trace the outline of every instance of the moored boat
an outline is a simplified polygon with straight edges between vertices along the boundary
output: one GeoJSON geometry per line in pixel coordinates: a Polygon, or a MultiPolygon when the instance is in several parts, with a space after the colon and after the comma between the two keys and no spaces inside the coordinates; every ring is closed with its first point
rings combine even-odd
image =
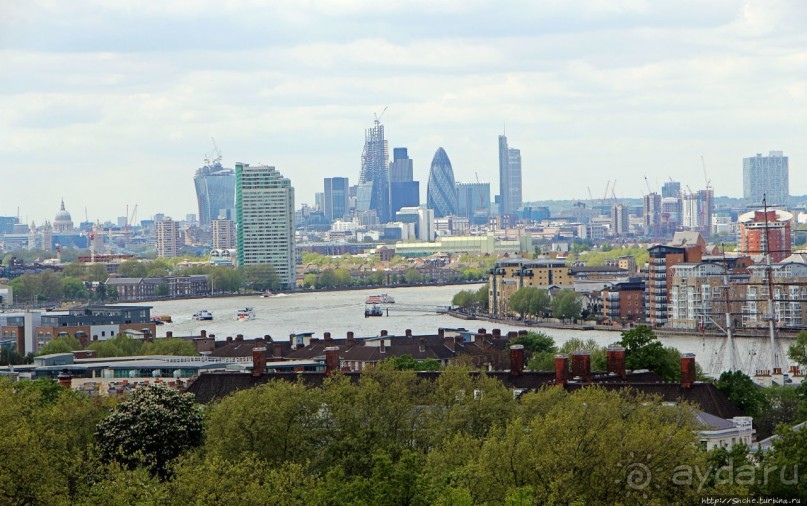
{"type": "Polygon", "coordinates": [[[365,306],[365,318],[372,317],[378,317],[383,316],[383,311],[381,307],[376,304],[371,304],[373,305],[365,306]]]}

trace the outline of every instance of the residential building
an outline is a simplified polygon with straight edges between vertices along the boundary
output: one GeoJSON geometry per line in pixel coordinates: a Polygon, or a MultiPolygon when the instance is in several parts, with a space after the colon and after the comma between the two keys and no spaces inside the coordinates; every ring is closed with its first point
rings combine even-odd
{"type": "Polygon", "coordinates": [[[485,182],[483,183],[478,182],[474,183],[457,182],[455,186],[457,195],[457,215],[468,218],[472,224],[479,225],[487,224],[490,214],[490,183],[485,182]]]}
{"type": "Polygon", "coordinates": [[[235,188],[235,175],[233,169],[222,167],[220,156],[212,160],[207,160],[205,165],[197,170],[194,179],[198,205],[198,218],[200,226],[204,228],[210,227],[213,221],[221,216],[230,217],[234,208],[235,188]]]}
{"type": "MultiPolygon", "coordinates": [[[[672,266],[672,277],[669,288],[667,326],[675,328],[704,330],[709,329],[717,329],[725,325],[726,301],[726,289],[730,290],[728,297],[729,302],[738,300],[742,293],[735,293],[737,288],[745,285],[750,277],[746,272],[736,272],[723,262],[699,262],[697,263],[680,263],[672,266]],[[724,283],[727,275],[729,279],[729,284],[724,283]]],[[[730,307],[728,312],[736,314],[740,311],[738,306],[734,311],[730,307]]]]}
{"type": "Polygon", "coordinates": [[[734,445],[742,444],[746,447],[751,447],[754,430],[752,426],[753,417],[741,416],[737,416],[730,419],[726,419],[706,413],[702,411],[696,411],[696,418],[699,424],[702,428],[697,432],[697,436],[701,445],[707,452],[717,448],[722,448],[729,451],[734,445]]]}
{"type": "Polygon", "coordinates": [[[335,220],[344,218],[348,213],[349,209],[349,180],[345,177],[324,178],[323,210],[325,218],[329,223],[335,220]]]}
{"type": "Polygon", "coordinates": [[[158,258],[171,258],[179,256],[180,247],[182,243],[180,238],[179,223],[168,217],[163,220],[156,222],[156,253],[158,258]]]}
{"type": "Polygon", "coordinates": [[[629,281],[625,282],[614,283],[605,287],[601,292],[603,317],[608,321],[621,323],[640,320],[644,318],[644,299],[645,283],[642,281],[629,281]]]}
{"type": "Polygon", "coordinates": [[[236,242],[236,229],[235,224],[232,220],[226,219],[216,219],[211,222],[212,228],[212,240],[211,245],[214,250],[221,249],[231,249],[235,248],[236,242]]]}
{"type": "Polygon", "coordinates": [[[680,246],[664,245],[655,245],[648,249],[649,255],[648,278],[646,289],[647,293],[647,321],[654,326],[664,326],[668,320],[668,298],[672,282],[673,272],[672,267],[680,263],[690,262],[688,263],[700,262],[704,252],[705,244],[700,234],[694,233],[697,239],[693,240],[684,234],[676,234],[677,240],[673,240],[680,246]]]}
{"type": "Polygon", "coordinates": [[[669,181],[662,184],[662,198],[678,198],[681,192],[681,186],[680,182],[669,181]]]}
{"type": "Polygon", "coordinates": [[[643,226],[646,236],[653,236],[658,233],[661,222],[662,211],[661,206],[662,198],[659,194],[654,192],[643,196],[643,226]]]}
{"type": "Polygon", "coordinates": [[[357,211],[374,211],[380,223],[385,223],[390,220],[390,186],[388,160],[388,147],[387,142],[384,138],[384,126],[376,119],[373,127],[365,130],[365,142],[361,159],[361,169],[356,207],[357,211]]]}
{"type": "Polygon", "coordinates": [[[778,210],[757,210],[742,214],[738,218],[740,233],[740,239],[738,247],[739,252],[750,255],[760,262],[766,253],[770,254],[771,262],[779,262],[792,254],[791,224],[794,215],[786,211],[778,210]]]}
{"type": "Polygon", "coordinates": [[[93,341],[110,339],[123,332],[128,331],[149,336],[154,336],[157,326],[151,321],[150,312],[151,306],[88,306],[70,309],[65,312],[41,313],[39,323],[33,330],[35,339],[32,347],[25,350],[36,352],[53,339],[62,336],[72,336],[79,340],[85,348],[93,341]]]}
{"type": "MultiPolygon", "coordinates": [[[[770,271],[770,285],[773,290],[772,297],[774,306],[773,315],[776,327],[795,329],[802,329],[807,328],[807,263],[795,261],[785,261],[772,264],[770,271]]],[[[768,299],[768,267],[764,264],[755,264],[749,268],[751,274],[746,289],[745,305],[742,309],[742,317],[743,325],[747,327],[767,327],[772,314],[768,299]]]]}
{"type": "Polygon", "coordinates": [[[714,206],[713,190],[709,188],[706,190],[700,190],[696,192],[682,194],[681,200],[682,206],[681,210],[682,214],[682,225],[685,230],[696,231],[700,232],[705,237],[709,237],[711,233],[711,225],[714,206]]]}
{"type": "Polygon", "coordinates": [[[611,207],[611,232],[613,237],[626,237],[629,233],[629,217],[628,208],[621,204],[617,204],[611,207]]]}
{"type": "Polygon", "coordinates": [[[207,275],[190,275],[188,276],[170,276],[146,278],[137,278],[115,277],[109,278],[104,284],[108,294],[114,290],[119,301],[133,301],[150,300],[161,297],[177,298],[182,297],[202,297],[211,293],[207,275]]]}
{"type": "Polygon", "coordinates": [[[457,214],[457,196],[455,186],[455,180],[451,163],[444,149],[440,146],[437,150],[433,158],[430,170],[427,189],[427,208],[434,210],[435,217],[440,218],[451,215],[457,214]]]}
{"type": "Polygon", "coordinates": [[[573,288],[574,283],[570,268],[566,264],[564,260],[547,259],[538,259],[508,258],[498,260],[489,273],[489,307],[492,314],[496,316],[503,316],[515,314],[508,305],[509,297],[518,290],[524,287],[531,287],[547,289],[551,287],[573,288]]]}
{"type": "Polygon", "coordinates": [[[782,151],[770,151],[768,156],[763,156],[760,152],[754,157],[743,158],[743,194],[747,205],[755,207],[762,205],[764,198],[769,206],[782,206],[787,205],[789,197],[789,174],[788,157],[784,156],[782,151]]]}
{"type": "Polygon", "coordinates": [[[284,177],[272,166],[253,166],[243,163],[236,163],[236,200],[238,261],[240,266],[267,264],[272,265],[281,282],[284,289],[293,289],[295,285],[295,272],[296,254],[295,250],[294,193],[290,180],[284,177]]]}

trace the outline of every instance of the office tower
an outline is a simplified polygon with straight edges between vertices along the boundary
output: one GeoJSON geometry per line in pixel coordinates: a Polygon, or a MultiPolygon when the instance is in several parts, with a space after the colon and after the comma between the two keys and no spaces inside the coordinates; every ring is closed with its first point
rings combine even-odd
{"type": "Polygon", "coordinates": [[[203,227],[209,227],[212,221],[216,219],[222,214],[226,215],[234,207],[235,185],[235,176],[233,170],[222,166],[220,155],[212,160],[205,160],[206,165],[197,170],[194,179],[198,204],[198,215],[199,225],[203,227]]]}
{"type": "Polygon", "coordinates": [[[404,147],[397,147],[393,149],[393,160],[390,164],[390,182],[404,182],[413,181],[413,160],[408,157],[408,150],[404,147]]]}
{"type": "Polygon", "coordinates": [[[621,237],[628,235],[629,229],[629,215],[628,208],[621,204],[617,204],[611,207],[611,226],[612,236],[621,237]]]}
{"type": "Polygon", "coordinates": [[[468,218],[472,224],[487,224],[490,213],[490,183],[472,183],[456,182],[457,202],[457,215],[468,218]]]}
{"type": "Polygon", "coordinates": [[[361,159],[361,171],[357,196],[357,211],[363,211],[374,210],[380,222],[385,223],[390,220],[390,190],[389,183],[388,150],[387,142],[384,138],[384,126],[376,119],[373,127],[365,130],[365,143],[361,159]]]}
{"type": "Polygon", "coordinates": [[[521,159],[520,150],[508,147],[507,139],[505,135],[499,135],[499,159],[500,193],[500,215],[511,215],[521,207],[522,203],[522,180],[521,159]]]}
{"type": "Polygon", "coordinates": [[[156,253],[158,258],[170,258],[177,257],[179,253],[180,244],[179,226],[178,222],[174,221],[168,216],[164,220],[156,221],[156,253]]]}
{"type": "Polygon", "coordinates": [[[444,149],[440,146],[437,150],[433,158],[430,170],[427,189],[427,207],[434,210],[435,217],[438,218],[457,214],[457,197],[454,178],[453,171],[450,161],[444,149]]]}
{"type": "Polygon", "coordinates": [[[212,221],[212,241],[211,245],[213,249],[230,249],[235,248],[235,238],[236,228],[234,222],[228,219],[217,219],[212,221]]]}
{"type": "Polygon", "coordinates": [[[420,203],[420,196],[419,181],[392,181],[390,185],[391,191],[390,207],[392,215],[404,207],[417,207],[420,203]]]}
{"type": "Polygon", "coordinates": [[[791,255],[792,251],[791,223],[793,216],[790,212],[779,210],[768,210],[766,215],[765,210],[756,210],[740,215],[738,219],[740,230],[740,242],[738,246],[738,251],[752,256],[758,263],[762,263],[766,252],[770,254],[771,261],[776,263],[791,255]]]}
{"type": "Polygon", "coordinates": [[[680,182],[669,181],[662,184],[662,198],[678,198],[681,191],[681,186],[680,182]]]}
{"type": "Polygon", "coordinates": [[[662,196],[654,192],[643,197],[643,226],[647,235],[652,235],[657,232],[661,222],[661,218],[662,196]]]}
{"type": "Polygon", "coordinates": [[[435,215],[434,210],[423,206],[417,207],[407,207],[403,208],[396,213],[396,221],[403,223],[411,223],[415,224],[416,229],[415,233],[419,241],[433,241],[435,237],[435,215]]]}
{"type": "Polygon", "coordinates": [[[240,266],[270,264],[280,279],[283,289],[294,289],[296,280],[295,261],[294,191],[289,180],[285,178],[272,166],[253,166],[237,162],[235,170],[238,262],[240,266]]]}
{"type": "Polygon", "coordinates": [[[750,206],[762,206],[763,196],[766,196],[768,205],[779,206],[787,206],[789,195],[789,176],[788,157],[783,156],[783,151],[770,151],[768,157],[758,153],[756,157],[743,158],[743,190],[746,204],[750,206]]]}
{"type": "Polygon", "coordinates": [[[324,178],[324,186],[323,209],[325,219],[330,222],[338,219],[342,219],[349,212],[349,179],[344,177],[324,178]]]}

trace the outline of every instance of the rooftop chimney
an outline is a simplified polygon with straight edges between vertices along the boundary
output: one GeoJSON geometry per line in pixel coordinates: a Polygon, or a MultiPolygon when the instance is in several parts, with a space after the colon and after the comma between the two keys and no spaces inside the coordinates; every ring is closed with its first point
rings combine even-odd
{"type": "Polygon", "coordinates": [[[451,351],[454,352],[455,350],[455,342],[453,338],[449,336],[445,336],[444,338],[443,336],[443,342],[446,347],[451,351]]]}
{"type": "Polygon", "coordinates": [[[686,353],[682,355],[681,362],[681,386],[684,388],[692,388],[695,382],[696,370],[695,363],[695,355],[691,353],[686,353]]]}
{"type": "Polygon", "coordinates": [[[496,337],[501,337],[501,330],[497,328],[494,328],[492,331],[493,336],[496,337]]]}
{"type": "Polygon", "coordinates": [[[522,375],[524,367],[524,346],[520,344],[515,344],[510,347],[510,360],[511,364],[510,371],[510,376],[517,377],[522,375]]]}
{"type": "Polygon", "coordinates": [[[252,353],[253,365],[252,376],[257,378],[262,376],[266,371],[266,347],[260,346],[262,347],[253,347],[252,353]]]}
{"type": "Polygon", "coordinates": [[[347,334],[347,339],[346,339],[348,347],[349,346],[353,346],[351,345],[355,344],[354,336],[354,332],[352,331],[348,331],[347,334]]]}
{"type": "Polygon", "coordinates": [[[579,350],[572,353],[572,375],[580,378],[583,382],[587,383],[591,381],[590,356],[590,352],[586,350],[579,350]]]}
{"type": "Polygon", "coordinates": [[[325,350],[325,358],[326,374],[330,375],[339,370],[340,369],[339,348],[337,347],[326,347],[325,350]]]}
{"type": "Polygon", "coordinates": [[[608,347],[606,351],[607,357],[607,373],[613,373],[624,380],[626,379],[625,352],[624,348],[620,346],[615,346],[611,347],[608,347]]]}
{"type": "Polygon", "coordinates": [[[405,332],[405,336],[410,337],[412,336],[412,330],[410,329],[406,329],[405,332]]]}
{"type": "Polygon", "coordinates": [[[388,335],[388,331],[386,330],[381,330],[380,335],[382,336],[386,336],[388,335]]]}
{"type": "Polygon", "coordinates": [[[203,329],[203,330],[200,331],[200,337],[204,338],[207,337],[207,331],[203,329]]]}
{"type": "Polygon", "coordinates": [[[562,386],[566,384],[568,380],[569,376],[569,362],[568,355],[563,354],[559,354],[555,356],[555,379],[556,385],[560,385],[562,386]]]}
{"type": "Polygon", "coordinates": [[[68,389],[72,387],[72,377],[66,370],[58,374],[57,378],[59,385],[63,387],[68,389]]]}
{"type": "Polygon", "coordinates": [[[227,336],[226,341],[228,343],[232,343],[233,341],[233,340],[232,336],[227,336]]]}
{"type": "Polygon", "coordinates": [[[323,337],[325,341],[329,341],[332,340],[331,333],[329,332],[324,332],[323,337]]]}
{"type": "Polygon", "coordinates": [[[445,329],[443,328],[439,328],[438,331],[438,336],[440,337],[444,337],[445,333],[445,329]]]}
{"type": "Polygon", "coordinates": [[[244,336],[241,334],[237,334],[235,338],[236,341],[238,342],[242,342],[244,340],[244,336]]]}
{"type": "Polygon", "coordinates": [[[267,335],[269,334],[265,335],[264,334],[264,339],[267,343],[272,342],[272,338],[271,335],[267,335]]]}
{"type": "Polygon", "coordinates": [[[478,331],[479,334],[484,334],[482,335],[486,334],[486,329],[484,328],[479,328],[478,331]]]}

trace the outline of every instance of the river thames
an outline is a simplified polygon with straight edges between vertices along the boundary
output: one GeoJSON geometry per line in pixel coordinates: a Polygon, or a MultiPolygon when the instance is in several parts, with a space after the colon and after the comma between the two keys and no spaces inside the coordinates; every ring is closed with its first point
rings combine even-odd
{"type": "MultiPolygon", "coordinates": [[[[157,301],[146,303],[153,307],[151,315],[170,315],[174,323],[158,326],[158,336],[164,336],[166,331],[171,331],[176,336],[198,335],[202,329],[222,340],[241,333],[246,339],[271,335],[275,340],[288,339],[289,334],[311,332],[320,338],[324,332],[330,332],[335,338],[344,337],[348,331],[353,331],[357,337],[378,336],[383,329],[394,335],[401,335],[409,328],[416,334],[435,334],[438,328],[465,328],[469,330],[500,328],[503,332],[527,328],[479,320],[468,321],[436,313],[437,307],[448,307],[454,294],[461,290],[476,290],[482,285],[460,285],[454,286],[387,288],[361,290],[280,294],[270,297],[251,296],[157,301]],[[390,307],[389,316],[365,318],[364,311],[366,297],[383,292],[395,297],[396,303],[385,307],[390,307]],[[237,310],[247,306],[254,308],[256,317],[248,321],[237,321],[237,310]],[[193,313],[205,309],[211,311],[214,317],[213,321],[197,321],[192,318],[193,313]]],[[[714,375],[730,367],[724,339],[693,334],[692,336],[666,336],[659,338],[665,345],[675,347],[683,353],[695,353],[704,372],[714,375]]],[[[769,369],[769,345],[767,339],[753,338],[736,339],[736,361],[740,369],[751,375],[756,369],[769,369]]],[[[621,339],[618,332],[596,330],[586,331],[563,329],[540,328],[535,329],[550,335],[559,346],[571,338],[593,339],[600,345],[608,345],[621,339]]],[[[786,359],[787,340],[780,343],[779,356],[786,359]]]]}

